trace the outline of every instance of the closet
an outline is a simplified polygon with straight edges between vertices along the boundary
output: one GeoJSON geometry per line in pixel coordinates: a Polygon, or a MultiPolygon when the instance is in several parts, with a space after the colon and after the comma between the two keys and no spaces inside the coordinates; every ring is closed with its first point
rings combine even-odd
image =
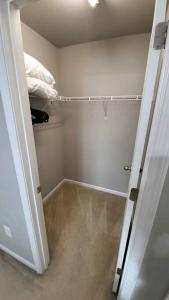
{"type": "MultiPolygon", "coordinates": [[[[106,3],[100,0],[95,8],[91,7],[87,0],[82,9],[86,9],[88,22],[86,31],[76,30],[74,25],[75,34],[70,36],[68,28],[65,26],[65,37],[60,35],[57,28],[55,39],[53,33],[47,35],[47,30],[43,31],[44,25],[42,21],[37,25],[36,20],[38,9],[43,13],[44,0],[25,7],[21,10],[21,22],[25,68],[25,77],[28,89],[30,108],[40,181],[40,190],[42,195],[51,263],[55,264],[57,256],[60,273],[67,283],[73,277],[79,287],[85,295],[84,284],[91,293],[88,299],[95,294],[97,289],[102,293],[99,285],[103,281],[103,299],[111,299],[109,294],[112,282],[112,270],[115,275],[126,201],[130,177],[130,173],[139,117],[151,32],[154,3],[148,4],[144,3],[150,11],[149,18],[145,17],[145,26],[139,18],[136,31],[132,25],[125,29],[125,23],[120,30],[120,23],[116,25],[116,32],[111,32],[112,22],[108,21],[104,29],[103,22],[96,20],[102,16],[105,20],[110,17],[108,13],[110,4],[105,8],[106,3]],[[66,261],[70,267],[63,271],[66,261]],[[99,21],[103,25],[96,31],[99,21]],[[74,270],[74,266],[78,269],[79,273],[74,270]],[[93,24],[90,18],[94,18],[93,24]]],[[[56,7],[63,15],[57,22],[62,24],[66,13],[59,0],[56,7]]],[[[133,13],[133,25],[137,22],[133,13]]],[[[53,4],[48,3],[50,12],[53,4]]],[[[76,24],[74,18],[71,23],[76,24]]]]}
{"type": "Polygon", "coordinates": [[[144,78],[150,35],[149,33],[121,37],[60,48],[56,48],[26,25],[22,25],[24,51],[42,63],[52,74],[56,80],[55,88],[58,94],[54,99],[36,99],[34,94],[30,101],[32,107],[47,112],[50,118],[48,123],[34,126],[35,141],[43,196],[44,197],[64,179],[69,179],[121,193],[125,195],[128,191],[129,173],[124,171],[123,167],[131,164],[138,120],[144,78]],[[41,45],[40,53],[37,45],[41,45]]]}

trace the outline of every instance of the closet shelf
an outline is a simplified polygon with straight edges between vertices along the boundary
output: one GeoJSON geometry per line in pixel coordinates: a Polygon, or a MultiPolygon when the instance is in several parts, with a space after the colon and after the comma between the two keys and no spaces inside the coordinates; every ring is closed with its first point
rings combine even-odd
{"type": "Polygon", "coordinates": [[[142,96],[140,95],[128,95],[126,96],[97,96],[79,97],[70,97],[58,96],[54,99],[48,101],[51,103],[56,102],[69,102],[76,101],[74,102],[80,101],[80,102],[84,101],[85,102],[89,101],[93,102],[106,101],[140,101],[142,100],[142,96]]]}
{"type": "Polygon", "coordinates": [[[51,122],[39,124],[34,124],[33,127],[35,130],[43,130],[55,128],[63,127],[64,123],[63,121],[59,121],[57,122],[51,122]]]}

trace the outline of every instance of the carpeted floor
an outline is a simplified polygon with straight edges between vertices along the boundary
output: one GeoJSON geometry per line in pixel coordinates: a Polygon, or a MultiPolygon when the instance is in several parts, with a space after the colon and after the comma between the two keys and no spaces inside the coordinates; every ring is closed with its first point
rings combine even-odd
{"type": "Polygon", "coordinates": [[[115,299],[111,292],[113,271],[114,271],[116,262],[125,204],[125,199],[120,197],[97,191],[80,187],[76,185],[66,183],[44,206],[45,217],[51,260],[48,270],[43,276],[38,276],[5,254],[0,254],[0,300],[56,300],[111,300],[115,299]]]}

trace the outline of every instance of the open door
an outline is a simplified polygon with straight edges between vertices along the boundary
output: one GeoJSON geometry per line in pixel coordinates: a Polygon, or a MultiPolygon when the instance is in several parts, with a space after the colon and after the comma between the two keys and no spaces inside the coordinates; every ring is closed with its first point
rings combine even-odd
{"type": "Polygon", "coordinates": [[[160,23],[166,21],[167,0],[156,0],[155,7],[154,17],[149,50],[146,72],[144,85],[143,90],[143,98],[140,113],[137,132],[134,152],[131,170],[131,173],[129,185],[128,199],[127,197],[125,212],[123,226],[119,250],[116,268],[116,271],[113,283],[113,292],[117,294],[119,289],[121,277],[125,260],[131,229],[132,231],[132,222],[134,214],[135,200],[139,186],[140,178],[140,172],[142,165],[144,161],[144,156],[146,148],[146,143],[148,135],[151,120],[153,105],[153,101],[155,97],[156,89],[158,83],[158,79],[160,60],[161,51],[154,49],[154,45],[156,26],[160,23]]]}
{"type": "Polygon", "coordinates": [[[36,154],[34,143],[33,132],[30,111],[26,80],[23,76],[25,70],[23,54],[22,39],[20,17],[20,6],[30,2],[29,0],[2,0],[0,3],[0,62],[1,68],[0,76],[1,96],[9,138],[18,184],[20,196],[23,208],[24,216],[30,244],[33,259],[33,263],[31,263],[16,254],[12,252],[12,255],[20,261],[36,271],[38,273],[42,275],[47,268],[49,261],[49,255],[44,216],[43,209],[42,198],[39,186],[39,177],[36,154]]]}

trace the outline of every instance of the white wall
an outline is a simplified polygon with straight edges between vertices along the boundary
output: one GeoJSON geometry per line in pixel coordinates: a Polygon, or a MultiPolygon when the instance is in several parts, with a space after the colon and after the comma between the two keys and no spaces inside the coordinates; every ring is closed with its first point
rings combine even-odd
{"type": "Polygon", "coordinates": [[[38,165],[40,177],[40,181],[42,188],[42,194],[44,198],[59,182],[63,180],[64,176],[64,168],[63,145],[63,141],[64,129],[62,124],[59,123],[55,126],[50,127],[46,126],[34,126],[34,131],[35,143],[37,155],[38,165]]]}
{"type": "MultiPolygon", "coordinates": [[[[63,126],[52,127],[52,129],[48,128],[39,130],[34,125],[34,133],[36,149],[38,164],[40,180],[42,188],[42,196],[44,197],[64,178],[63,171],[63,147],[62,143],[63,135],[63,126]]],[[[24,51],[31,55],[38,60],[54,75],[56,82],[56,87],[58,91],[59,85],[59,49],[58,49],[45,39],[26,25],[22,23],[22,35],[23,39],[24,51]]],[[[54,108],[49,105],[46,105],[46,101],[39,100],[39,102],[35,101],[31,102],[31,106],[35,108],[45,110],[50,116],[50,122],[60,122],[60,108],[56,106],[54,108]]]]}
{"type": "Polygon", "coordinates": [[[77,96],[100,95],[112,95],[141,94],[142,92],[146,61],[150,35],[148,34],[140,34],[99,41],[93,42],[62,48],[60,52],[60,71],[59,75],[60,81],[60,94],[67,96],[77,96]]]}
{"type": "Polygon", "coordinates": [[[0,168],[1,172],[0,181],[0,248],[5,247],[11,251],[25,259],[31,263],[33,263],[33,257],[26,225],[19,189],[13,160],[8,134],[2,103],[1,96],[0,98],[0,135],[1,139],[0,154],[0,168]],[[4,232],[3,225],[8,226],[11,230],[12,234],[12,238],[7,237],[4,232]]]}
{"type": "Polygon", "coordinates": [[[123,168],[126,165],[131,165],[133,151],[137,125],[140,105],[138,102],[133,103],[129,102],[109,103],[108,108],[108,117],[107,122],[104,118],[104,110],[102,102],[100,103],[68,103],[64,104],[65,124],[64,152],[65,172],[65,177],[71,179],[122,192],[127,193],[128,189],[129,173],[124,171],[123,168]]]}
{"type": "MultiPolygon", "coordinates": [[[[68,104],[62,105],[64,116],[64,128],[60,127],[43,130],[34,130],[37,155],[41,182],[44,197],[64,177],[88,183],[123,192],[127,192],[129,175],[123,171],[123,165],[131,165],[140,105],[139,101],[136,103],[118,103],[110,104],[108,111],[108,122],[104,121],[104,112],[102,104],[93,105],[91,104],[68,104]]],[[[26,25],[22,25],[23,32],[24,50],[39,60],[56,75],[59,86],[60,95],[76,96],[95,95],[117,95],[142,94],[143,85],[149,42],[150,34],[142,34],[88,43],[57,49],[46,40],[40,36],[26,25]]],[[[59,106],[54,110],[47,106],[44,110],[51,111],[57,121],[62,119],[59,106]]]]}
{"type": "Polygon", "coordinates": [[[24,51],[32,56],[43,64],[53,75],[56,81],[56,87],[58,90],[59,86],[59,66],[58,68],[59,60],[59,49],[57,48],[44,38],[36,32],[29,27],[23,23],[21,23],[22,33],[23,43],[24,47],[24,51]]]}
{"type": "MultiPolygon", "coordinates": [[[[102,102],[99,104],[91,104],[67,103],[64,105],[65,121],[64,153],[65,157],[65,177],[71,179],[126,193],[128,190],[129,174],[122,169],[126,165],[131,166],[140,106],[140,102],[126,102],[112,103],[108,105],[108,120],[104,121],[104,110],[102,102]]],[[[142,94],[143,83],[144,79],[150,36],[149,34],[140,34],[101,41],[72,46],[61,49],[60,56],[60,90],[63,95],[73,96],[100,95],[123,95],[142,94]]]]}

